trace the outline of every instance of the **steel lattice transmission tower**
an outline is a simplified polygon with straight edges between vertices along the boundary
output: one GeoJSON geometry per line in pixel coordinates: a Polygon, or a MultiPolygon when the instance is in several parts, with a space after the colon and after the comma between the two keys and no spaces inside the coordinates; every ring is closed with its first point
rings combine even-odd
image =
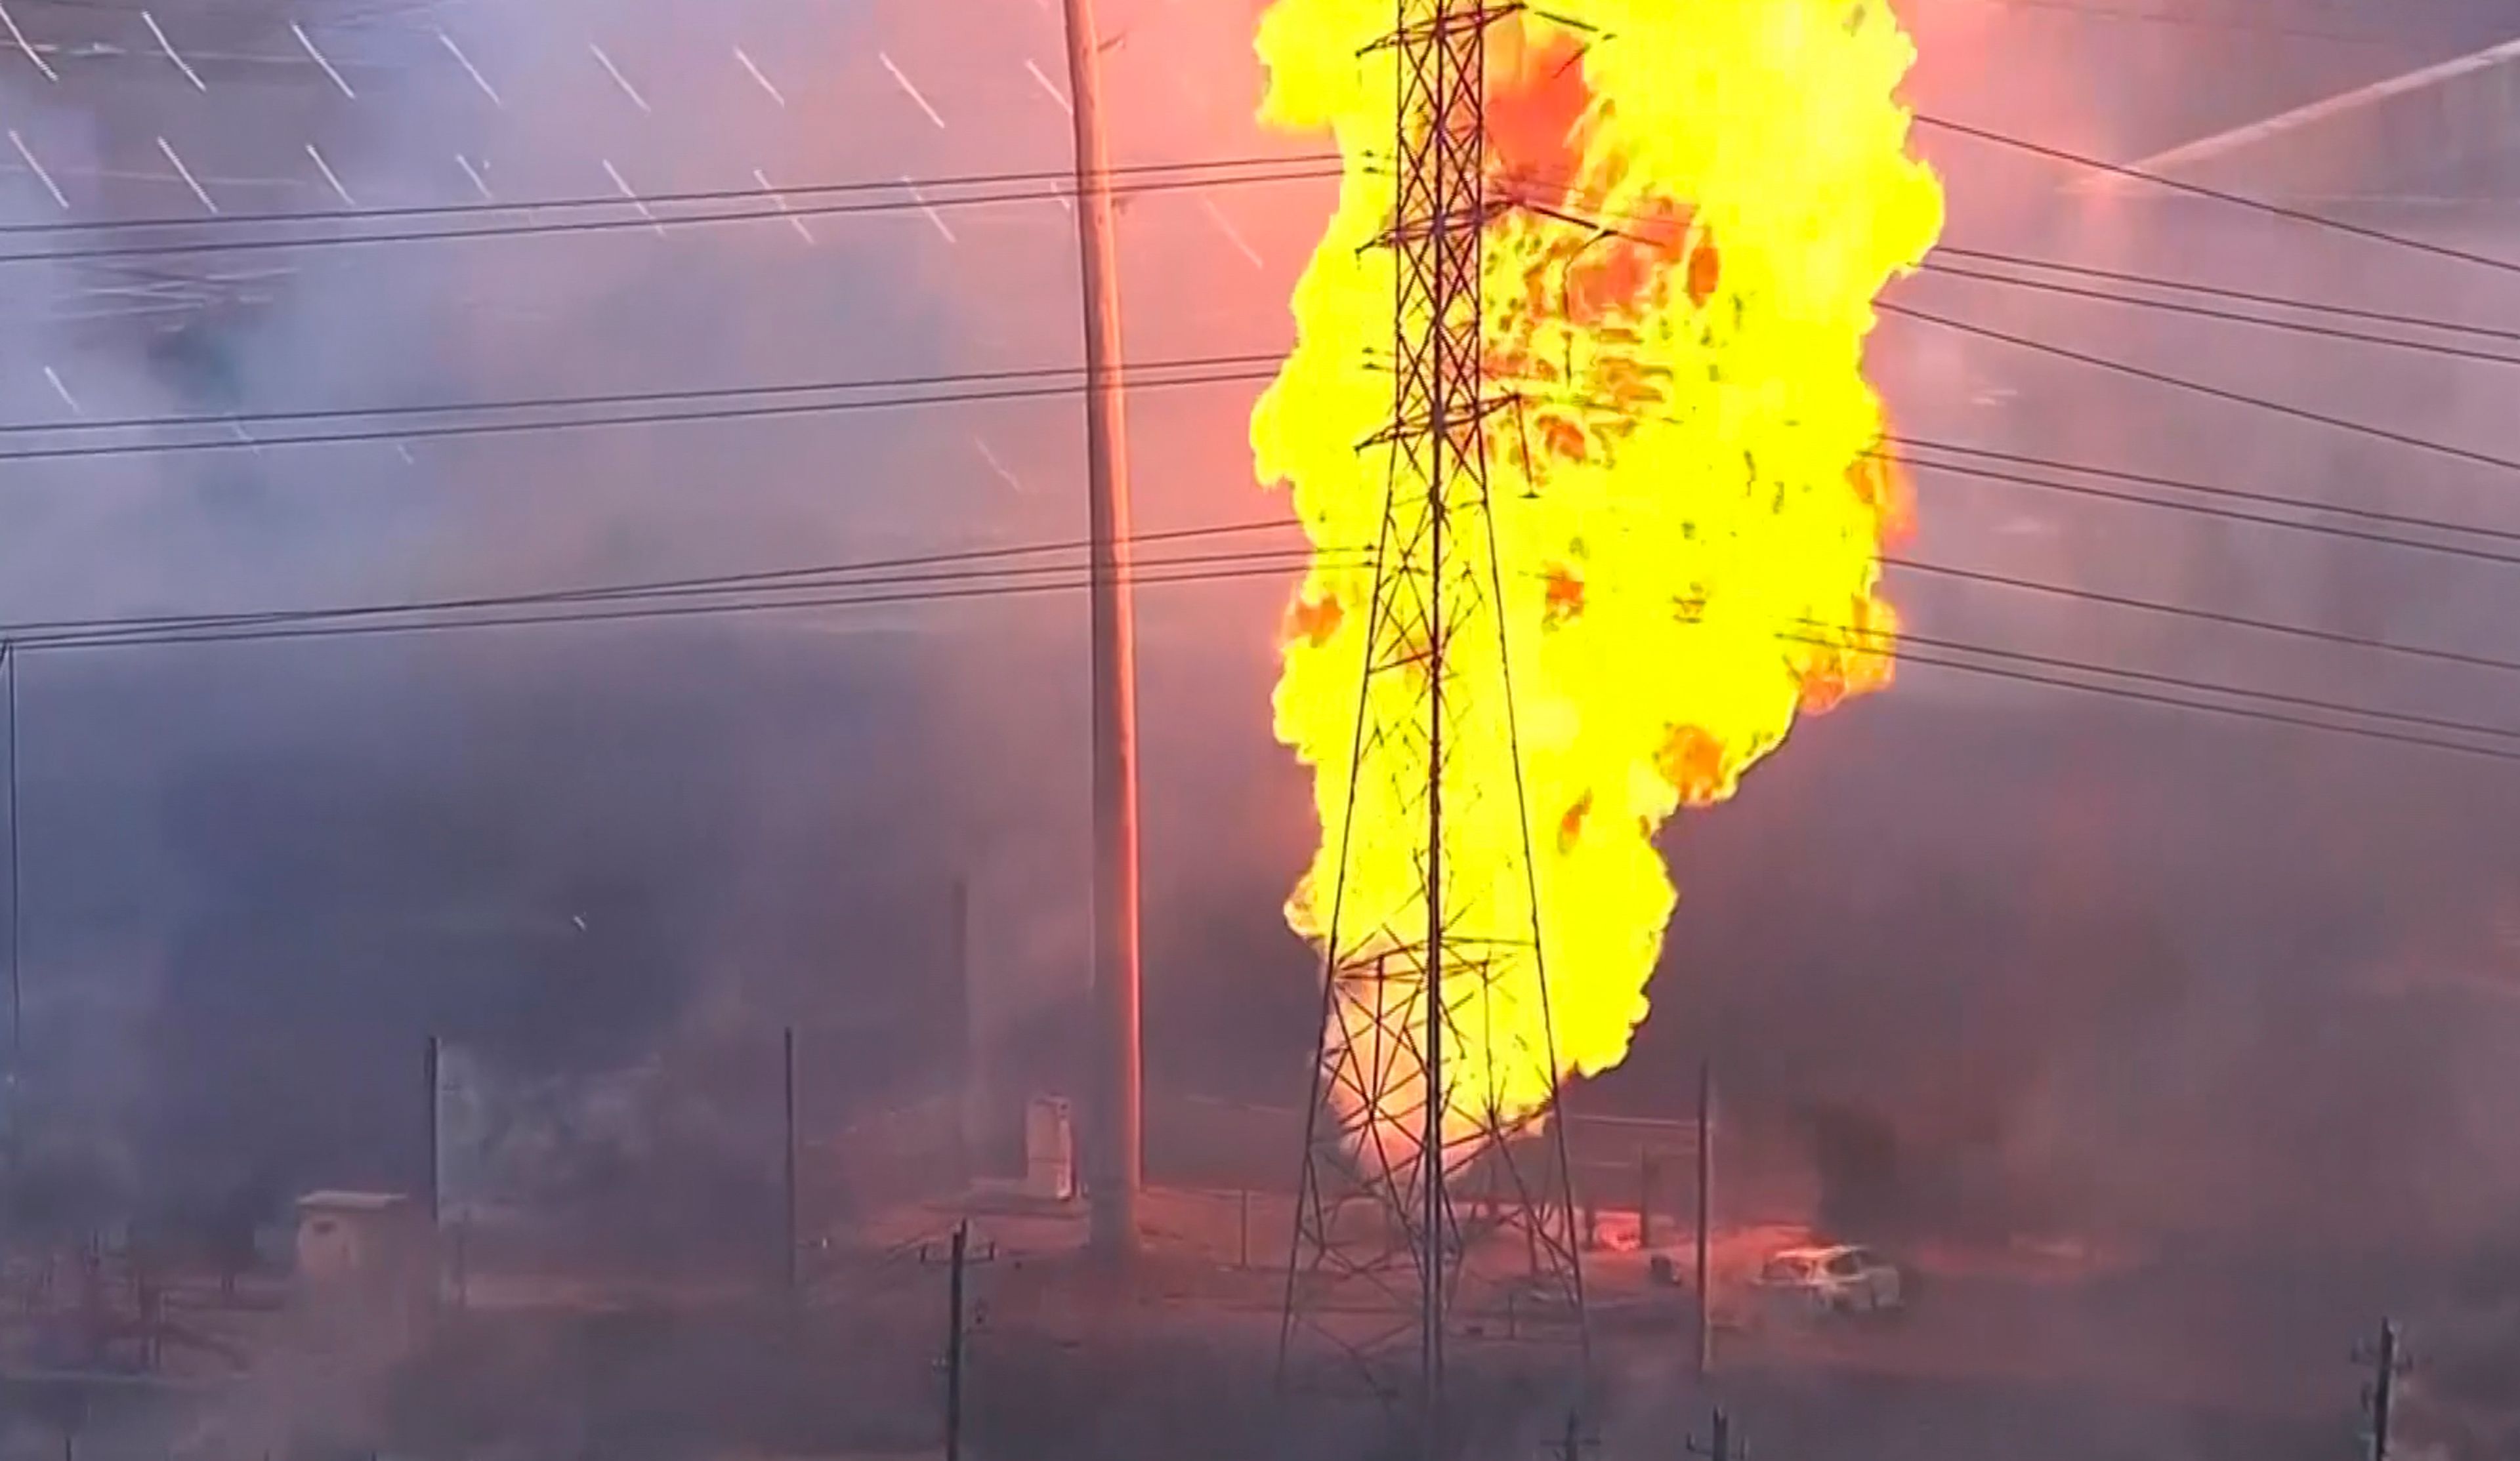
{"type": "Polygon", "coordinates": [[[1440,1428],[1447,1344],[1464,1335],[1552,1328],[1584,1337],[1581,1264],[1562,1122],[1508,1119],[1491,1093],[1447,1073],[1462,1049],[1480,1053],[1464,1070],[1525,1060],[1556,1093],[1554,1037],[1511,1053],[1485,1048],[1486,1013],[1501,975],[1546,984],[1495,544],[1490,532],[1487,427],[1515,399],[1486,391],[1481,303],[1482,233],[1511,202],[1490,196],[1485,177],[1484,64],[1488,29],[1519,7],[1465,0],[1398,0],[1399,26],[1377,44],[1399,67],[1397,199],[1382,244],[1395,255],[1395,415],[1366,448],[1390,462],[1344,826],[1324,947],[1324,1006],[1282,1326],[1282,1371],[1306,1336],[1331,1340],[1390,1390],[1382,1371],[1417,1339],[1417,1386],[1434,1441],[1440,1428]],[[1405,910],[1361,909],[1350,896],[1358,800],[1396,808],[1418,868],[1418,895],[1405,910]],[[1485,848],[1475,867],[1448,863],[1447,832],[1498,796],[1512,799],[1510,849],[1485,848]]]}

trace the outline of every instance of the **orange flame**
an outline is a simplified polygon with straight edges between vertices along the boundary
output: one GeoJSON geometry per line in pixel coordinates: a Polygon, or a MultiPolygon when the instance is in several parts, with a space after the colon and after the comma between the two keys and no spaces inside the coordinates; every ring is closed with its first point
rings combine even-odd
{"type": "MultiPolygon", "coordinates": [[[[1725,801],[1804,713],[1887,685],[1897,616],[1877,593],[1880,548],[1907,520],[1906,485],[1881,456],[1884,414],[1861,368],[1877,291],[1928,251],[1942,227],[1941,185],[1907,150],[1911,116],[1894,97],[1915,52],[1884,0],[1557,0],[1563,20],[1521,11],[1491,29],[1486,86],[1490,191],[1523,202],[1489,228],[1482,283],[1488,389],[1522,403],[1489,418],[1490,536],[1518,715],[1521,763],[1449,766],[1465,784],[1527,786],[1526,825],[1515,825],[1510,796],[1447,823],[1444,861],[1530,927],[1530,894],[1514,890],[1528,844],[1549,987],[1545,1012],[1537,964],[1490,970],[1486,1032],[1448,1066],[1447,1110],[1495,1107],[1509,1120],[1541,1114],[1558,1076],[1605,1071],[1625,1056],[1677,895],[1652,837],[1680,808],[1725,801]]],[[[1318,551],[1375,541],[1389,473],[1387,455],[1360,450],[1393,408],[1387,354],[1395,290],[1391,256],[1372,245],[1393,208],[1394,66],[1368,46],[1393,23],[1393,0],[1275,0],[1259,26],[1271,124],[1333,133],[1347,161],[1339,205],[1292,300],[1299,341],[1252,421],[1258,475],[1285,485],[1318,551]]],[[[1424,834],[1380,788],[1426,775],[1422,765],[1350,766],[1372,567],[1320,553],[1289,616],[1276,730],[1314,771],[1324,845],[1286,908],[1291,925],[1318,944],[1344,865],[1344,927],[1410,927],[1424,834]]],[[[1492,667],[1470,682],[1468,691],[1502,700],[1502,668],[1492,667]]],[[[1359,1039],[1361,1015],[1339,1009],[1332,1039],[1359,1039]]],[[[1423,746],[1400,736],[1371,754],[1405,760],[1423,746]]],[[[1404,1090],[1418,1072],[1382,1077],[1404,1090]]]]}

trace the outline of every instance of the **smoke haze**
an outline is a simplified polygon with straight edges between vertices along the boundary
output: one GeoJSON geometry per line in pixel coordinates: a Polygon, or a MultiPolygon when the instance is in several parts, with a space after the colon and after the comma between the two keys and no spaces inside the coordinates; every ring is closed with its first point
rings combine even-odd
{"type": "MultiPolygon", "coordinates": [[[[67,1223],[137,1202],[206,1205],[242,1189],[412,1179],[420,1039],[446,1035],[520,1089],[775,1029],[915,1025],[933,1044],[815,1073],[852,1100],[918,1090],[948,1046],[946,890],[967,880],[987,1037],[1057,1080],[1085,952],[1083,601],[1051,597],[841,614],[31,656],[21,690],[27,1096],[67,1223]]],[[[1913,666],[1890,694],[1805,727],[1732,805],[1686,819],[1670,841],[1684,899],[1637,1054],[1586,1100],[1670,1114],[1711,1048],[1739,1106],[1824,1154],[1838,1219],[1920,1233],[2098,1228],[2159,1242],[2205,1234],[2367,1251],[2469,1244],[2511,1220],[2520,873],[2508,839],[2520,784],[2504,764],[2076,696],[1913,666]]],[[[1055,19],[1033,4],[832,7],[779,1],[169,8],[162,18],[203,83],[189,85],[127,8],[18,0],[64,80],[0,69],[0,102],[79,220],[198,212],[160,138],[231,214],[338,206],[308,145],[366,206],[607,196],[698,190],[1058,168],[1067,124],[1055,19]],[[298,58],[288,20],[304,22],[355,96],[298,58]]],[[[975,209],[509,240],[0,267],[0,421],[196,415],[1024,369],[1074,354],[1073,223],[1039,199],[975,209]]],[[[694,575],[1080,536],[1082,452],[1071,401],[12,465],[0,607],[12,619],[284,607],[694,575]]],[[[1268,736],[1279,583],[1149,589],[1144,603],[1149,1067],[1159,1087],[1284,1104],[1298,1093],[1317,996],[1278,909],[1311,844],[1302,775],[1268,736]]],[[[1917,0],[1920,108],[2103,156],[2133,156],[2498,38],[2490,6],[2250,5],[2252,23],[2368,34],[2352,42],[1958,0],[1917,0]]],[[[1909,434],[2520,531],[2506,475],[1897,319],[1880,332],[1876,369],[1909,434]]],[[[2501,653],[2507,567],[1919,473],[1916,558],[2474,653],[2501,653]]],[[[1919,142],[1950,174],[1955,244],[2520,327],[2507,278],[2194,206],[2067,196],[2058,167],[1927,130],[1919,142]]],[[[1897,295],[1917,308],[2487,452],[2520,454],[2496,367],[2371,351],[1926,275],[1897,295]]],[[[2520,727],[2513,679],[1892,570],[1893,594],[1919,634],[2520,727]]],[[[1142,361],[1271,349],[1328,199],[1313,183],[1142,197],[1124,211],[1130,355],[1142,361]]],[[[1117,162],[1310,152],[1251,126],[1250,7],[1114,2],[1117,162]]],[[[1147,391],[1132,407],[1143,530],[1269,517],[1282,509],[1250,484],[1242,390],[1147,391]]],[[[629,1150],[734,1187],[726,1119],[664,1145],[585,1131],[588,1173],[629,1150]]],[[[2508,218],[2471,208],[2425,219],[2426,238],[2520,258],[2508,218]]],[[[0,172],[0,224],[60,221],[44,181],[0,172]]],[[[691,1104],[758,1098],[732,1074],[691,1104]]]]}

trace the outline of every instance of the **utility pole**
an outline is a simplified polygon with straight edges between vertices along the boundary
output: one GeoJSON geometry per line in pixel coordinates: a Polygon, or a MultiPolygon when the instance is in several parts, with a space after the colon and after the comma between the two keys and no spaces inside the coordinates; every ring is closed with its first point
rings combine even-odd
{"type": "Polygon", "coordinates": [[[1139,849],[1131,524],[1114,211],[1101,108],[1100,42],[1091,0],[1064,0],[1074,149],[1075,206],[1080,242],[1086,368],[1092,665],[1093,921],[1095,999],[1100,1030],[1094,1097],[1088,1114],[1091,1247],[1108,1265],[1122,1266],[1136,1256],[1143,1149],[1139,915],[1139,849]]]}
{"type": "Polygon", "coordinates": [[[1648,1252],[1652,1246],[1652,1215],[1654,1165],[1651,1151],[1640,1142],[1638,1157],[1639,1197],[1638,1202],[1638,1245],[1640,1252],[1648,1252]]]}
{"type": "Polygon", "coordinates": [[[2374,1343],[2358,1351],[2357,1358],[2373,1366],[2372,1380],[2365,1387],[2362,1398],[2369,1421],[2367,1461],[2389,1461],[2397,1381],[2412,1368],[2403,1351],[2402,1333],[2394,1322],[2383,1320],[2374,1343]]]}
{"type": "Polygon", "coordinates": [[[1705,1458],[1709,1461],[1745,1461],[1746,1447],[1736,1449],[1733,1442],[1729,1416],[1723,1408],[1717,1406],[1712,1413],[1710,1439],[1703,1446],[1692,1439],[1686,1447],[1690,1454],[1705,1458]]]}
{"type": "Polygon", "coordinates": [[[963,1398],[966,1277],[968,1258],[968,1220],[957,1224],[952,1241],[949,1292],[949,1334],[946,1357],[947,1391],[944,1461],[960,1461],[963,1398]]]}
{"type": "Polygon", "coordinates": [[[799,1158],[797,1102],[797,1044],[795,1028],[791,1025],[783,1030],[783,1287],[790,1304],[800,1296],[800,1217],[798,1173],[799,1158]]]}
{"type": "MultiPolygon", "coordinates": [[[[985,1252],[976,1255],[970,1252],[968,1219],[959,1221],[952,1235],[949,1252],[948,1329],[943,1363],[946,1389],[943,1461],[960,1461],[963,1427],[963,1404],[967,1332],[966,1306],[968,1270],[972,1263],[990,1262],[995,1256],[994,1244],[985,1252]]],[[[922,1248],[922,1262],[928,1261],[922,1248]]]]}
{"type": "MultiPolygon", "coordinates": [[[[14,642],[0,642],[0,662],[6,669],[6,771],[8,782],[9,889],[9,959],[8,980],[10,1058],[9,1079],[13,1086],[22,1079],[23,1041],[22,988],[21,970],[22,941],[21,937],[22,904],[20,811],[18,683],[21,653],[14,642]]],[[[9,1113],[13,1131],[17,1113],[9,1113]]]]}
{"type": "Polygon", "coordinates": [[[439,1037],[431,1035],[427,1038],[424,1048],[425,1130],[426,1153],[423,1179],[423,1195],[433,1250],[441,1227],[442,1200],[441,1120],[442,1067],[442,1046],[439,1037]]]}
{"type": "MultiPolygon", "coordinates": [[[[1711,1254],[1712,1197],[1714,1178],[1713,1132],[1714,1093],[1711,1059],[1702,1059],[1699,1073],[1695,1139],[1696,1178],[1695,1209],[1694,1275],[1697,1316],[1695,1350],[1695,1373],[1702,1380],[1713,1371],[1713,1303],[1711,1254]]],[[[1716,1425],[1724,1425],[1719,1411],[1716,1425]]]]}

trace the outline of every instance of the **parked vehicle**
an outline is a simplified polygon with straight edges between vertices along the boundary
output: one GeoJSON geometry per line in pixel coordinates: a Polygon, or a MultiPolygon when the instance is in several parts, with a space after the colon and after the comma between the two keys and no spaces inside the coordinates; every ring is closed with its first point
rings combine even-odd
{"type": "Polygon", "coordinates": [[[1904,1309],[1910,1288],[1900,1267],[1870,1249],[1854,1244],[1785,1249],[1770,1257],[1753,1284],[1763,1309],[1779,1317],[1890,1314],[1904,1309]]]}

